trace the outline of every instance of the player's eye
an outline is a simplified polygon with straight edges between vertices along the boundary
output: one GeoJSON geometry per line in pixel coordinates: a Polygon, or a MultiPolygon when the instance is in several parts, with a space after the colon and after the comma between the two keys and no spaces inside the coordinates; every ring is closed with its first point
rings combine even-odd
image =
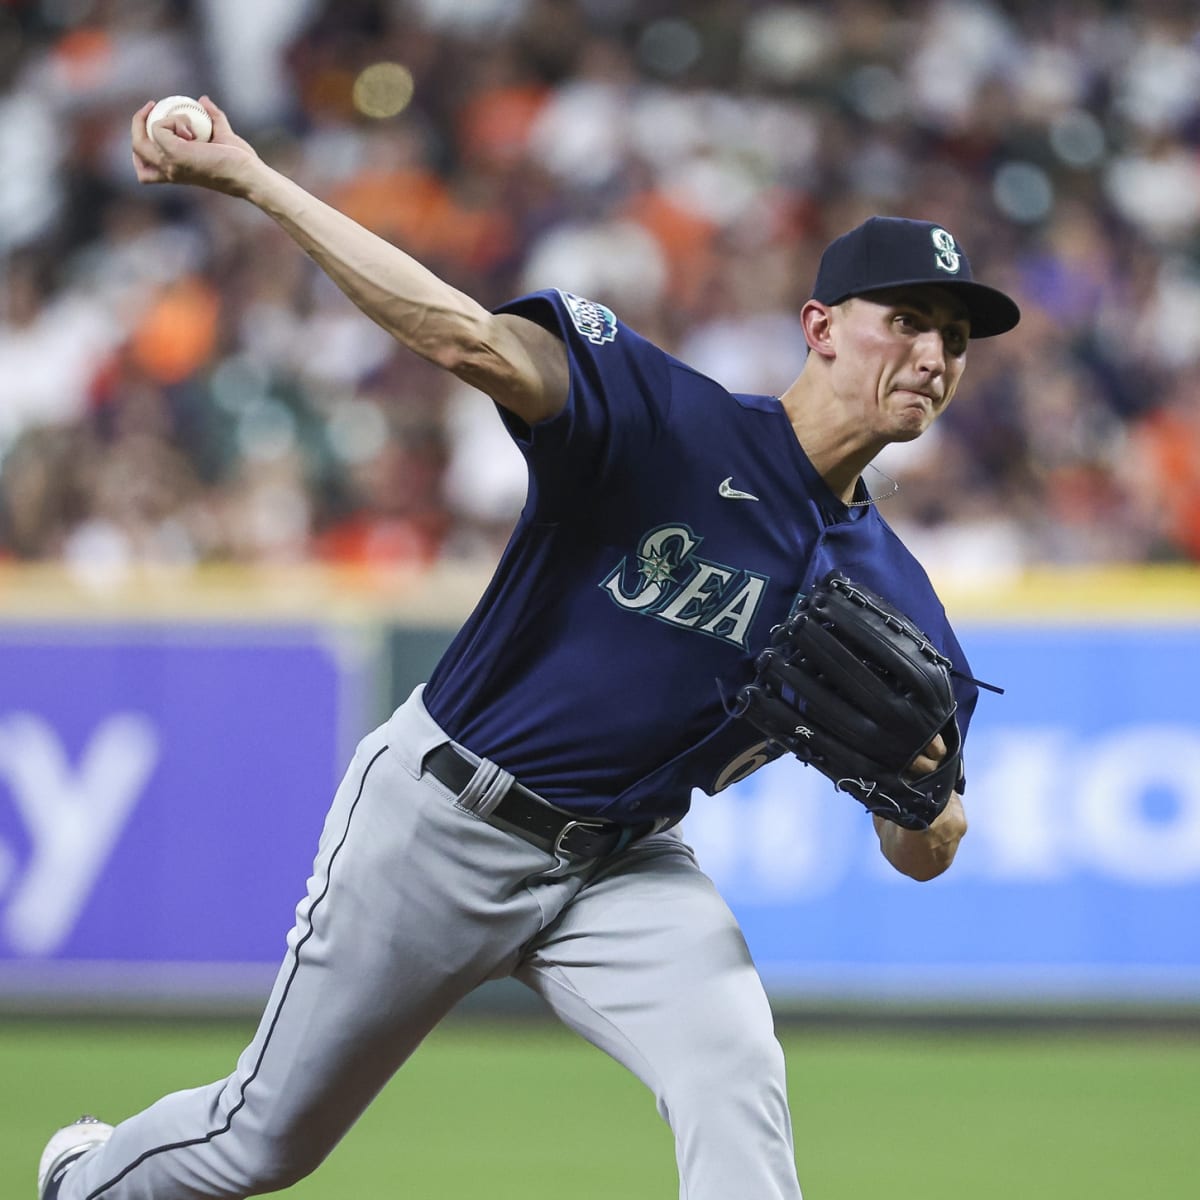
{"type": "Polygon", "coordinates": [[[944,343],[948,352],[956,358],[966,353],[968,339],[967,335],[962,329],[948,329],[944,336],[944,343]]]}

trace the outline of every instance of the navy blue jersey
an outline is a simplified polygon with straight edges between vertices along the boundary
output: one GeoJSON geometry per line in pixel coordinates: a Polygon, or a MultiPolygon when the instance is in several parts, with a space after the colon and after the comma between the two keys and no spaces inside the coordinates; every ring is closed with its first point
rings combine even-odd
{"type": "MultiPolygon", "coordinates": [[[[774,757],[755,729],[726,715],[722,699],[750,680],[757,655],[800,591],[836,567],[906,611],[963,673],[970,670],[928,577],[873,506],[846,506],[832,493],[807,458],[777,397],[732,394],[618,323],[608,308],[566,293],[544,292],[504,307],[561,335],[570,359],[570,393],[562,413],[532,427],[500,410],[529,467],[528,499],[489,588],[435,670],[424,693],[429,712],[456,741],[497,762],[538,793],[569,810],[634,821],[686,812],[693,788],[713,793],[774,757]]],[[[975,686],[956,681],[964,737],[977,697],[975,686]]]]}

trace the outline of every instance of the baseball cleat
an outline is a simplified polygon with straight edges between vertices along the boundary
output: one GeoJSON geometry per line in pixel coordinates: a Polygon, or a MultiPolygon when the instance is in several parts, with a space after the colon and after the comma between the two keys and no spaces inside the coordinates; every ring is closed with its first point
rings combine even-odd
{"type": "Polygon", "coordinates": [[[114,1131],[112,1126],[90,1115],[83,1115],[73,1123],[60,1129],[51,1137],[42,1154],[38,1169],[38,1200],[57,1200],[61,1182],[71,1166],[87,1151],[107,1141],[114,1131]]]}

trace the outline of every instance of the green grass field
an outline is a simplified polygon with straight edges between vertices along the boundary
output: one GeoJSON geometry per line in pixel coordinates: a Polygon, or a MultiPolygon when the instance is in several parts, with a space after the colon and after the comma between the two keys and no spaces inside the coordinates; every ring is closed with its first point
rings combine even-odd
{"type": "MultiPolygon", "coordinates": [[[[1193,1200],[1200,1195],[1200,1040],[1182,1035],[1049,1033],[836,1033],[813,1026],[785,1029],[798,1157],[806,1200],[1139,1200],[1193,1200]]],[[[453,1021],[434,1035],[316,1175],[285,1194],[298,1200],[434,1200],[669,1200],[677,1194],[671,1140],[642,1087],[599,1053],[552,1027],[517,1022],[493,1026],[453,1021]]],[[[50,1130],[86,1110],[115,1121],[170,1090],[224,1075],[250,1030],[242,1023],[184,1024],[11,1021],[0,1026],[0,1199],[33,1200],[36,1159],[50,1130]]]]}

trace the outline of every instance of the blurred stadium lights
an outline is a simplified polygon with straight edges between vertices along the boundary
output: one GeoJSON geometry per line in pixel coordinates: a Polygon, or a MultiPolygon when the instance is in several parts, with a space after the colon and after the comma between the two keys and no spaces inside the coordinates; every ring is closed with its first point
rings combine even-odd
{"type": "Polygon", "coordinates": [[[414,80],[411,71],[401,64],[393,62],[379,62],[362,69],[353,84],[353,101],[355,109],[367,117],[381,119],[396,116],[406,108],[412,99],[414,88],[414,80]]]}
{"type": "Polygon", "coordinates": [[[1089,112],[1075,108],[1055,116],[1049,127],[1049,142],[1054,152],[1062,162],[1076,169],[1093,169],[1102,163],[1107,149],[1105,132],[1100,123],[1089,112]]]}
{"type": "Polygon", "coordinates": [[[993,198],[999,210],[1013,221],[1022,224],[1034,224],[1045,220],[1053,210],[1055,195],[1054,186],[1046,172],[1034,163],[1023,161],[1009,161],[1000,165],[995,175],[993,185],[993,198]]]}
{"type": "Polygon", "coordinates": [[[653,22],[645,28],[638,40],[637,51],[640,61],[651,70],[665,76],[681,75],[698,62],[703,50],[703,42],[695,25],[685,19],[664,18],[653,22]]]}

